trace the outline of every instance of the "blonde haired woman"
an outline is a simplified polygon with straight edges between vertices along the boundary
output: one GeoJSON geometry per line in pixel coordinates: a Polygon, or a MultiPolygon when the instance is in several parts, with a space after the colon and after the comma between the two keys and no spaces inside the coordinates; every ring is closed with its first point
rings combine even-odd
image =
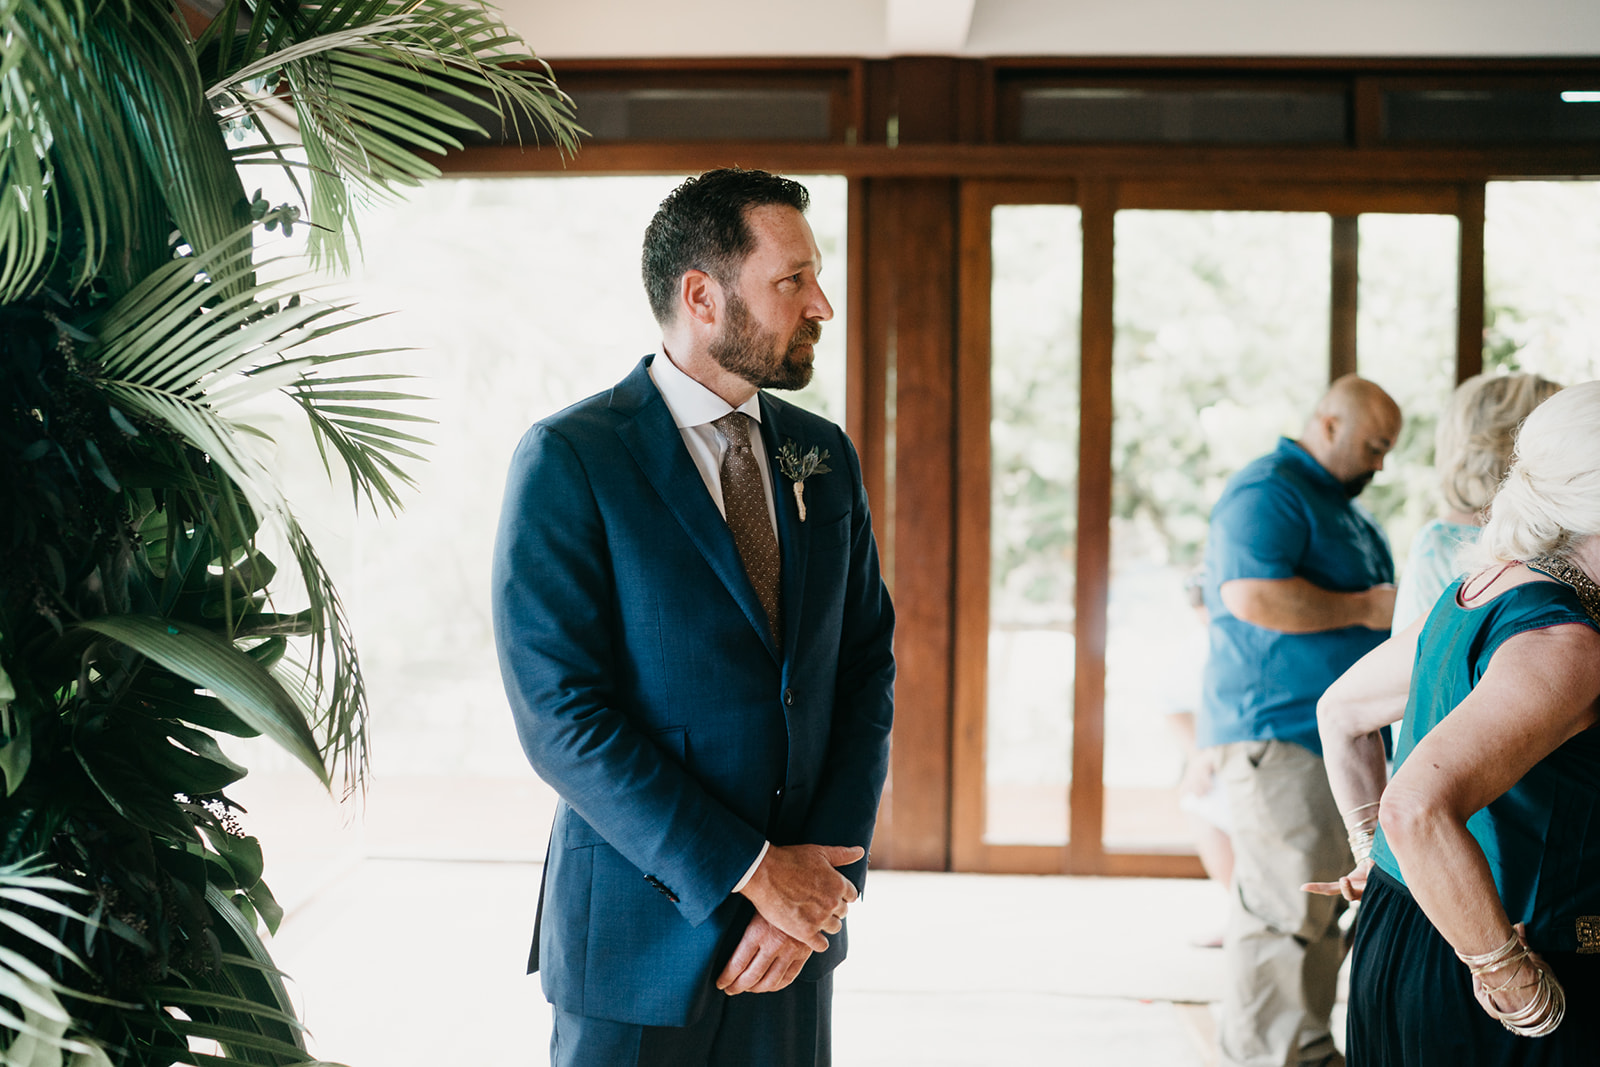
{"type": "Polygon", "coordinates": [[[1588,1064],[1600,1061],[1600,852],[1600,657],[1600,384],[1588,382],[1559,392],[1528,416],[1517,438],[1516,458],[1492,506],[1479,545],[1485,566],[1451,585],[1426,617],[1369,654],[1328,689],[1318,708],[1329,779],[1359,859],[1355,872],[1338,882],[1306,888],[1364,898],[1353,952],[1347,1050],[1352,1067],[1588,1064]],[[1394,777],[1385,788],[1381,727],[1404,707],[1394,777]]]}
{"type": "Polygon", "coordinates": [[[1516,429],[1533,409],[1560,389],[1559,384],[1533,374],[1478,374],[1457,386],[1437,427],[1435,439],[1435,465],[1446,508],[1446,514],[1427,523],[1416,534],[1398,584],[1392,628],[1396,633],[1427,612],[1441,593],[1462,571],[1462,549],[1477,542],[1486,509],[1510,464],[1516,429]]]}

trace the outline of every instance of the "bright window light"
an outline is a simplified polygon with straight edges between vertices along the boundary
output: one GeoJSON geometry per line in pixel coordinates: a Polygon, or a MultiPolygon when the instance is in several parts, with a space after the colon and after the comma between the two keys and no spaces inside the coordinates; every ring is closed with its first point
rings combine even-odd
{"type": "Polygon", "coordinates": [[[1600,90],[1568,90],[1561,93],[1562,101],[1568,103],[1600,103],[1600,90]]]}

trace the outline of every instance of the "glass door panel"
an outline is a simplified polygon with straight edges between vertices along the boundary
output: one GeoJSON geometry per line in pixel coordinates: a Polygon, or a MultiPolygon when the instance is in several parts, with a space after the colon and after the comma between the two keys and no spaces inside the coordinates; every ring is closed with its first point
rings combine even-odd
{"type": "Polygon", "coordinates": [[[989,844],[1063,845],[1067,840],[1073,740],[1074,627],[1073,606],[1076,570],[1081,262],[1080,211],[1075,205],[997,205],[991,212],[991,388],[990,576],[983,838],[989,844]]]}
{"type": "Polygon", "coordinates": [[[1600,377],[1600,303],[1594,296],[1600,289],[1600,182],[1506,182],[1488,182],[1485,201],[1486,368],[1537,373],[1567,385],[1600,377]]]}
{"type": "Polygon", "coordinates": [[[1123,210],[1115,220],[1111,572],[1107,624],[1103,844],[1108,850],[1188,851],[1190,839],[1177,788],[1189,746],[1206,650],[1205,627],[1185,597],[1185,581],[1201,559],[1211,505],[1229,474],[1273,446],[1278,434],[1296,435],[1326,383],[1328,366],[1330,223],[1328,215],[1313,213],[1123,210]]]}
{"type": "Polygon", "coordinates": [[[1210,508],[1230,475],[1285,436],[1298,436],[1333,367],[1355,366],[1394,392],[1416,427],[1363,501],[1404,536],[1418,478],[1430,478],[1433,416],[1453,383],[1461,229],[1472,208],[1459,189],[1196,186],[1079,181],[967,183],[962,192],[962,297],[957,406],[957,542],[951,855],[955,869],[1129,875],[1193,875],[1196,805],[1179,803],[1187,762],[1206,651],[1206,629],[1187,596],[1207,538],[1210,508]]]}
{"type": "Polygon", "coordinates": [[[1405,421],[1399,443],[1360,500],[1385,526],[1398,567],[1403,566],[1411,540],[1424,522],[1441,513],[1442,504],[1433,467],[1435,431],[1441,414],[1455,385],[1460,223],[1454,216],[1434,215],[1361,214],[1358,219],[1359,273],[1357,328],[1359,373],[1381,385],[1400,405],[1405,421]]]}

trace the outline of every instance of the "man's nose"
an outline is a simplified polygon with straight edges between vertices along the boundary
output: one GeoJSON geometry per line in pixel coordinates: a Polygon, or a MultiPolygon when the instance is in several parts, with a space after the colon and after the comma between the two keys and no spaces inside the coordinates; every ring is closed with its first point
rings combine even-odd
{"type": "Polygon", "coordinates": [[[807,317],[819,321],[827,321],[833,319],[834,311],[819,283],[813,283],[813,293],[807,308],[807,317]]]}

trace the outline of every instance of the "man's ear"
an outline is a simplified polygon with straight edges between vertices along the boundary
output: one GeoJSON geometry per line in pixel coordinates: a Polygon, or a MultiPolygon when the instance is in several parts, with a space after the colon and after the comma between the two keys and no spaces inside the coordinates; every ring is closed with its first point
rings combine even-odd
{"type": "Polygon", "coordinates": [[[680,279],[680,304],[690,319],[703,325],[715,324],[720,308],[722,295],[720,285],[706,272],[690,268],[680,279]]]}

